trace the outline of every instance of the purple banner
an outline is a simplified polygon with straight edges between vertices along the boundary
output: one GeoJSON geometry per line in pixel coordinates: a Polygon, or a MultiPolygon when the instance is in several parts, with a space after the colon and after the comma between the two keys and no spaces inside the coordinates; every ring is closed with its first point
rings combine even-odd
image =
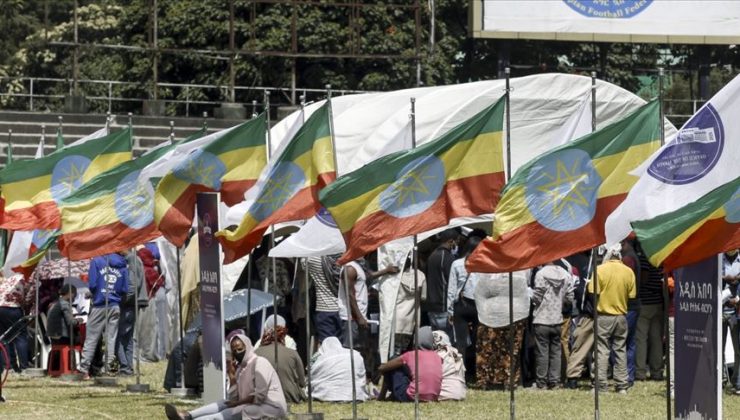
{"type": "Polygon", "coordinates": [[[721,370],[722,354],[720,350],[721,338],[720,329],[721,306],[719,302],[721,291],[720,270],[718,258],[714,257],[698,263],[675,270],[674,274],[675,284],[674,296],[675,300],[675,415],[676,419],[693,419],[712,420],[721,418],[721,370]]]}
{"type": "Polygon", "coordinates": [[[219,207],[220,195],[216,193],[197,193],[197,227],[199,250],[199,257],[202,330],[202,347],[204,386],[203,400],[207,403],[223,400],[225,396],[224,356],[224,326],[222,302],[223,302],[221,283],[221,255],[219,243],[213,235],[219,230],[219,207]]]}

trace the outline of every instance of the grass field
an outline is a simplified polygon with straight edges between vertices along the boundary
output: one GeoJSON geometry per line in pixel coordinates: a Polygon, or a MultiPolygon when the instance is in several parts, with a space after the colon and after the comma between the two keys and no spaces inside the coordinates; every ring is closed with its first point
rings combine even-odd
{"type": "MultiPolygon", "coordinates": [[[[170,397],[161,387],[165,363],[152,364],[142,364],[142,382],[150,385],[152,392],[148,394],[130,394],[123,391],[126,384],[136,382],[133,378],[120,379],[118,388],[93,387],[92,382],[66,382],[50,378],[34,379],[10,375],[3,392],[8,402],[0,404],[0,419],[164,419],[163,404],[170,401],[182,407],[195,407],[198,401],[177,400],[170,397]]],[[[518,419],[593,419],[593,394],[585,387],[580,390],[539,391],[521,390],[516,391],[516,411],[518,419]]],[[[601,394],[601,419],[665,419],[664,387],[662,383],[650,382],[640,382],[625,395],[611,393],[601,394]]],[[[426,404],[421,405],[421,419],[507,419],[509,414],[508,392],[478,391],[469,391],[467,401],[426,404]]],[[[413,404],[404,404],[372,401],[358,405],[358,416],[373,419],[404,419],[413,418],[413,404]]],[[[323,412],[326,419],[352,418],[351,405],[314,403],[314,412],[323,412]]],[[[740,418],[733,415],[740,412],[740,397],[724,394],[724,405],[725,418],[740,418]]],[[[290,406],[291,413],[307,413],[307,404],[290,406]]]]}

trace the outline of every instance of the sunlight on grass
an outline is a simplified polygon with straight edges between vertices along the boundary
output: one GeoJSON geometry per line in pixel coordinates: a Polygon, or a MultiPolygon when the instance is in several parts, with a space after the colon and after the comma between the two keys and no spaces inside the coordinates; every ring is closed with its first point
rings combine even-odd
{"type": "MultiPolygon", "coordinates": [[[[124,391],[126,384],[135,383],[135,378],[119,378],[119,386],[115,388],[96,387],[90,382],[66,382],[51,378],[31,379],[13,375],[9,377],[3,392],[8,401],[0,406],[0,419],[21,419],[164,419],[163,406],[168,401],[185,408],[195,406],[199,401],[176,400],[168,395],[161,386],[166,366],[165,362],[142,364],[142,383],[148,383],[153,391],[148,394],[131,394],[124,391]]],[[[546,391],[520,390],[516,391],[516,413],[518,419],[593,419],[593,395],[584,381],[582,390],[568,390],[546,391]]],[[[601,394],[601,411],[603,419],[665,419],[664,384],[655,382],[639,382],[625,396],[612,393],[601,394]]],[[[504,419],[509,417],[508,393],[493,391],[474,391],[469,391],[468,401],[421,404],[421,419],[504,419]]],[[[358,416],[373,419],[404,419],[413,418],[413,404],[374,402],[358,404],[358,416]]],[[[324,413],[326,419],[352,418],[351,404],[314,403],[312,411],[324,413]]],[[[724,394],[724,413],[740,413],[740,398],[724,394]]],[[[289,407],[292,413],[307,413],[306,403],[289,407]]]]}

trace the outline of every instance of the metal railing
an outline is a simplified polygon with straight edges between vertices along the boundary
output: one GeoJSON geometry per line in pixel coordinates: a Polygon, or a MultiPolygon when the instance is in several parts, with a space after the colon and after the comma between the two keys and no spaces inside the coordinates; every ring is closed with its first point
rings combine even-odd
{"type": "MultiPolygon", "coordinates": [[[[73,92],[73,79],[33,77],[0,77],[0,108],[9,109],[35,111],[46,110],[58,112],[64,108],[64,97],[73,92]]],[[[134,82],[103,80],[79,80],[78,84],[92,110],[103,113],[140,112],[143,104],[149,97],[147,84],[134,82]]],[[[168,115],[200,115],[204,111],[209,111],[226,101],[229,86],[223,85],[168,83],[158,83],[159,100],[165,103],[168,115]]],[[[262,107],[264,94],[267,90],[272,93],[271,108],[289,105],[296,105],[295,98],[302,94],[308,101],[326,97],[326,89],[302,88],[293,91],[289,88],[281,87],[249,86],[234,86],[236,101],[249,107],[254,105],[262,107]]],[[[340,95],[367,92],[358,90],[336,90],[333,94],[340,95]]]]}

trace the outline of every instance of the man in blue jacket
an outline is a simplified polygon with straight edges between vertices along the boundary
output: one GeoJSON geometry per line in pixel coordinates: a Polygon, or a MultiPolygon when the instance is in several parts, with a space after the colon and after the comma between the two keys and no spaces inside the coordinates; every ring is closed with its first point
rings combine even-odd
{"type": "Polygon", "coordinates": [[[92,298],[92,304],[87,324],[86,337],[83,349],[82,359],[79,370],[85,379],[89,379],[89,370],[99,341],[105,333],[106,337],[107,371],[110,372],[110,367],[115,357],[116,343],[120,313],[119,303],[128,293],[129,276],[128,265],[124,254],[114,253],[96,257],[90,263],[88,284],[92,298]]]}

